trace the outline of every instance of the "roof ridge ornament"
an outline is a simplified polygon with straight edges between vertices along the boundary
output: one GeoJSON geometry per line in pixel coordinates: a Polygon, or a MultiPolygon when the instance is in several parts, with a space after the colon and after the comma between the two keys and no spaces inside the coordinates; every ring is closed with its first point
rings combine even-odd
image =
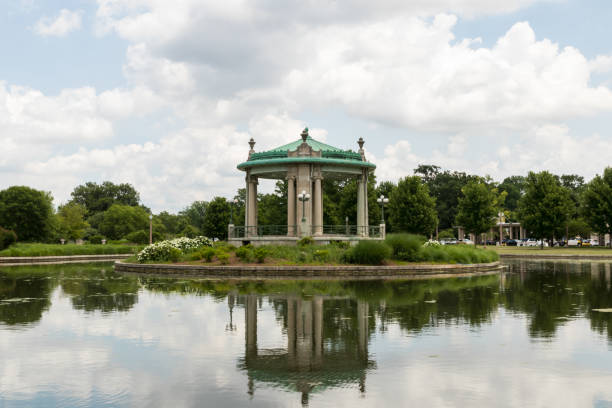
{"type": "Polygon", "coordinates": [[[309,136],[309,132],[308,127],[305,127],[301,134],[301,137],[303,141],[303,143],[305,143],[309,136]]]}
{"type": "Polygon", "coordinates": [[[254,152],[255,154],[254,147],[256,143],[253,138],[250,138],[249,143],[248,143],[250,147],[248,158],[249,159],[254,152]]]}
{"type": "Polygon", "coordinates": [[[363,146],[365,142],[363,138],[361,136],[357,142],[359,146],[359,154],[360,154],[363,161],[366,161],[365,156],[365,152],[363,148],[363,146]]]}

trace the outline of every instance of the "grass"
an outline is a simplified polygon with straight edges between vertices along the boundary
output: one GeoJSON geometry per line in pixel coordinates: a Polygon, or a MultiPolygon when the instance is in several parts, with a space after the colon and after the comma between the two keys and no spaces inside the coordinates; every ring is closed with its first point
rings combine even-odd
{"type": "MultiPolygon", "coordinates": [[[[258,247],[246,246],[236,248],[226,244],[217,244],[212,248],[201,248],[195,251],[182,254],[176,262],[183,264],[202,265],[245,265],[264,264],[277,266],[306,265],[345,265],[349,264],[358,265],[404,265],[412,263],[431,264],[463,264],[486,263],[496,261],[500,258],[496,252],[468,246],[454,247],[426,247],[419,244],[412,249],[410,260],[406,255],[406,251],[399,251],[399,256],[393,256],[392,247],[385,242],[365,240],[353,247],[343,244],[288,246],[290,245],[267,245],[258,247]]],[[[137,262],[136,256],[127,259],[126,262],[137,262]]],[[[146,263],[173,263],[171,262],[151,261],[146,263]]],[[[409,246],[414,246],[410,239],[409,246]]]]}
{"type": "Polygon", "coordinates": [[[49,256],[91,255],[129,254],[138,252],[143,246],[109,244],[105,245],[85,244],[83,245],[69,244],[62,245],[58,244],[22,243],[18,243],[0,251],[0,257],[26,257],[49,256]]]}
{"type": "Polygon", "coordinates": [[[506,254],[543,255],[541,254],[550,255],[580,255],[587,256],[589,255],[608,256],[612,257],[612,249],[604,247],[587,247],[583,248],[579,247],[573,247],[569,248],[565,247],[545,247],[544,249],[540,249],[540,247],[507,247],[489,246],[489,248],[501,255],[506,254]]]}

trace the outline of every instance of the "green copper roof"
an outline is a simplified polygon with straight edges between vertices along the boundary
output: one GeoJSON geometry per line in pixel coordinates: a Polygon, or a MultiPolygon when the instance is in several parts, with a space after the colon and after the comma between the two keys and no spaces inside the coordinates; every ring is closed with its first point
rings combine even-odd
{"type": "MultiPolygon", "coordinates": [[[[306,138],[306,142],[313,150],[318,151],[344,152],[343,150],[324,143],[317,141],[309,136],[306,138]]],[[[297,149],[302,143],[302,139],[290,143],[268,151],[271,152],[280,152],[293,151],[297,149]]]]}
{"type": "MultiPolygon", "coordinates": [[[[363,160],[360,153],[354,152],[350,150],[345,150],[317,141],[308,135],[307,127],[301,135],[307,138],[295,141],[267,151],[251,153],[248,161],[241,163],[236,167],[241,170],[249,167],[267,165],[277,165],[303,163],[311,163],[354,166],[372,168],[376,167],[374,164],[363,160]],[[288,152],[297,150],[302,143],[309,145],[314,151],[321,152],[321,157],[289,157],[288,152]]],[[[254,145],[253,139],[252,144],[254,145]]]]}

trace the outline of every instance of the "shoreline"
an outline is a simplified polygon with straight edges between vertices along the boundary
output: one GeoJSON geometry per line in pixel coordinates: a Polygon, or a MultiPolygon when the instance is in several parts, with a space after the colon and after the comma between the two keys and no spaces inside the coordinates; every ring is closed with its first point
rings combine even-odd
{"type": "Polygon", "coordinates": [[[132,254],[103,254],[101,255],[80,255],[58,256],[17,257],[0,257],[0,267],[5,266],[23,266],[32,265],[53,264],[76,263],[83,263],[107,261],[114,261],[126,259],[134,255],[132,254]]]}
{"type": "Polygon", "coordinates": [[[217,279],[321,279],[349,279],[353,280],[366,279],[426,278],[439,277],[453,277],[497,273],[504,268],[499,261],[490,263],[478,264],[459,264],[437,265],[421,264],[385,266],[349,265],[329,266],[322,265],[274,266],[267,265],[255,266],[228,265],[218,266],[194,265],[150,264],[139,264],[116,261],[114,267],[116,272],[151,276],[208,278],[217,279]]]}

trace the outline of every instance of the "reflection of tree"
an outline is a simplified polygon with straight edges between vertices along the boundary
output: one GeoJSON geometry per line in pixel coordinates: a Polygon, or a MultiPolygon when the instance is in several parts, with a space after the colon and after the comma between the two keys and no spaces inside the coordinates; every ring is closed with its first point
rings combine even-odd
{"type": "Polygon", "coordinates": [[[592,312],[593,308],[607,308],[612,307],[612,294],[610,290],[610,264],[596,263],[581,263],[553,262],[527,263],[523,261],[510,263],[510,271],[516,273],[507,275],[502,301],[505,308],[509,310],[525,313],[530,319],[529,330],[530,335],[534,337],[550,337],[554,336],[559,325],[563,325],[565,320],[575,318],[583,313],[590,318],[592,327],[599,332],[607,331],[611,339],[612,333],[610,326],[612,317],[609,313],[592,312]]]}
{"type": "Polygon", "coordinates": [[[607,333],[608,338],[612,340],[612,313],[593,311],[593,309],[605,309],[612,308],[611,271],[611,265],[607,263],[605,264],[592,264],[591,271],[591,283],[584,291],[584,298],[587,305],[586,313],[590,320],[592,328],[599,333],[607,333]]]}
{"type": "Polygon", "coordinates": [[[137,294],[139,286],[137,280],[114,276],[110,276],[103,279],[95,279],[92,277],[75,280],[62,280],[61,285],[64,292],[72,296],[71,301],[75,309],[81,309],[89,312],[99,310],[103,312],[130,310],[137,302],[138,298],[137,294]]]}
{"type": "Polygon", "coordinates": [[[31,323],[40,320],[44,311],[49,308],[51,295],[54,290],[60,285],[66,294],[73,295],[72,300],[73,306],[77,309],[83,309],[88,311],[99,310],[106,312],[116,310],[128,310],[137,302],[138,280],[132,277],[127,277],[110,272],[110,264],[66,264],[59,265],[25,266],[3,268],[0,272],[0,321],[9,324],[31,323]]]}
{"type": "Polygon", "coordinates": [[[0,275],[0,321],[10,325],[30,323],[40,320],[43,312],[49,308],[50,304],[50,297],[53,287],[49,280],[39,277],[32,277],[0,275]]]}

